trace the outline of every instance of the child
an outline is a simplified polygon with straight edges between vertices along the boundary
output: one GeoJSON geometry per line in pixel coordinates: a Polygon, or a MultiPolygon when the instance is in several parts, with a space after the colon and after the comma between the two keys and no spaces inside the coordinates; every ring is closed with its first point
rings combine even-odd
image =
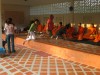
{"type": "Polygon", "coordinates": [[[5,46],[6,42],[7,41],[2,40],[2,46],[4,47],[0,48],[0,57],[4,57],[6,52],[5,46]]]}
{"type": "Polygon", "coordinates": [[[34,36],[31,36],[30,32],[29,31],[27,37],[23,43],[23,46],[27,40],[28,41],[32,39],[34,40],[35,38],[35,33],[34,36]]]}
{"type": "Polygon", "coordinates": [[[23,45],[24,45],[26,41],[31,40],[37,39],[36,38],[34,31],[36,30],[38,22],[37,18],[31,25],[28,31],[28,35],[26,39],[23,43],[23,45]]]}
{"type": "Polygon", "coordinates": [[[2,40],[2,44],[3,48],[5,48],[5,44],[8,43],[6,41],[2,40]]]}

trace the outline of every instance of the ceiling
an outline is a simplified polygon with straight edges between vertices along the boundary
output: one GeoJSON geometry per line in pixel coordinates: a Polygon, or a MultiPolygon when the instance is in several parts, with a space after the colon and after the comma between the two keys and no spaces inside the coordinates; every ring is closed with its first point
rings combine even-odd
{"type": "Polygon", "coordinates": [[[25,0],[27,1],[23,0],[1,0],[2,2],[2,4],[9,4],[22,5],[35,6],[48,4],[57,3],[69,1],[74,1],[72,0],[25,0]]]}

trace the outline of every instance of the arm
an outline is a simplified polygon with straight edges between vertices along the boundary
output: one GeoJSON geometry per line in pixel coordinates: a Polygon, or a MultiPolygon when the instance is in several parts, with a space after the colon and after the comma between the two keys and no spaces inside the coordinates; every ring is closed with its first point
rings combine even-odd
{"type": "Polygon", "coordinates": [[[31,25],[28,31],[30,32],[34,25],[35,24],[31,24],[31,25]]]}
{"type": "Polygon", "coordinates": [[[6,22],[4,26],[4,31],[6,31],[7,26],[6,22]]]}

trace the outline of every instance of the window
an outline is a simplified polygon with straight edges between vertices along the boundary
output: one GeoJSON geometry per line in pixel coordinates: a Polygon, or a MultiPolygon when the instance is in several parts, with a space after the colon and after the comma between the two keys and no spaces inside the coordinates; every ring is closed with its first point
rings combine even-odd
{"type": "MultiPolygon", "coordinates": [[[[64,2],[62,3],[57,3],[53,4],[43,5],[35,7],[30,7],[30,15],[36,15],[49,14],[62,14],[71,13],[69,10],[69,8],[71,4],[71,2],[64,2]]],[[[96,13],[100,12],[100,0],[75,0],[74,3],[74,13],[96,13]]]]}

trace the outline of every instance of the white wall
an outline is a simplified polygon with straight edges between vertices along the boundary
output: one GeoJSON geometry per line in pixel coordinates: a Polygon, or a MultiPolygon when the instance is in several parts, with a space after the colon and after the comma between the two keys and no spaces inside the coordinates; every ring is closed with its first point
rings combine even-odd
{"type": "MultiPolygon", "coordinates": [[[[85,24],[89,23],[87,24],[91,23],[100,24],[100,13],[92,13],[88,14],[90,13],[84,14],[80,13],[82,14],[77,13],[77,14],[70,13],[68,14],[54,14],[54,22],[57,23],[61,21],[64,23],[62,24],[65,24],[71,22],[72,24],[73,20],[75,24],[82,22],[80,23],[87,23],[85,24]]],[[[48,15],[32,15],[31,14],[30,19],[38,18],[42,23],[45,23],[45,18],[48,18],[50,16],[48,15]]]]}
{"type": "Polygon", "coordinates": [[[13,18],[15,25],[19,26],[23,25],[21,26],[25,26],[28,25],[29,21],[29,16],[30,18],[29,14],[30,10],[29,8],[31,8],[29,6],[21,5],[8,5],[2,4],[2,18],[3,24],[5,22],[6,18],[11,17],[13,18]]]}

